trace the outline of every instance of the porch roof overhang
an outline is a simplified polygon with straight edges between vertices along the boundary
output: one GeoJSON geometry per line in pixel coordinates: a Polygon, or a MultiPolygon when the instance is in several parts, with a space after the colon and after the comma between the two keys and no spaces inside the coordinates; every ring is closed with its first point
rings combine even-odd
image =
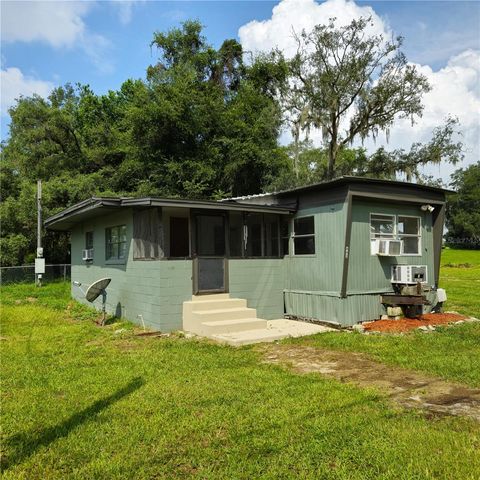
{"type": "Polygon", "coordinates": [[[277,206],[248,204],[233,202],[222,202],[203,200],[192,200],[148,197],[142,198],[131,198],[93,197],[76,204],[46,219],[44,224],[47,229],[59,231],[69,231],[78,223],[102,215],[119,211],[122,208],[149,207],[167,207],[186,208],[203,210],[224,211],[235,211],[257,213],[272,213],[284,215],[295,213],[296,209],[292,206],[277,206]]]}

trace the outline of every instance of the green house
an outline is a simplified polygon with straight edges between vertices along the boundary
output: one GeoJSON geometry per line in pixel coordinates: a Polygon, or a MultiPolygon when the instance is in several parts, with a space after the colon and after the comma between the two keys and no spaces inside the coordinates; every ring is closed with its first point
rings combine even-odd
{"type": "Polygon", "coordinates": [[[88,285],[100,278],[112,278],[107,293],[107,310],[117,315],[162,331],[184,329],[192,298],[211,302],[202,304],[203,310],[219,313],[213,302],[229,298],[238,302],[229,311],[233,318],[242,316],[240,309],[248,305],[247,314],[264,319],[279,319],[285,316],[317,320],[348,326],[362,321],[379,319],[387,311],[381,301],[381,295],[395,292],[398,284],[421,284],[430,307],[436,303],[445,209],[445,189],[408,183],[355,177],[343,177],[332,181],[282,192],[227,199],[220,201],[200,201],[158,198],[92,198],[68,208],[45,221],[47,229],[71,231],[72,296],[85,303],[84,294],[77,284],[88,285]]]}

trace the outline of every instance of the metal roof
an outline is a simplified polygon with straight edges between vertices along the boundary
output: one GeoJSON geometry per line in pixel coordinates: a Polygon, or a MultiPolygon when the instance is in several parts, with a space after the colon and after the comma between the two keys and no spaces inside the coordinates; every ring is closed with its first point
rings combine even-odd
{"type": "Polygon", "coordinates": [[[395,186],[419,188],[428,191],[433,191],[447,193],[455,193],[455,191],[433,186],[401,181],[380,179],[368,177],[350,176],[344,176],[328,181],[316,183],[309,185],[273,192],[228,198],[221,201],[238,201],[264,197],[271,195],[280,195],[284,194],[302,192],[306,191],[327,189],[331,187],[339,185],[359,183],[389,185],[395,186]]]}
{"type": "Polygon", "coordinates": [[[441,193],[455,193],[454,191],[442,188],[406,182],[387,180],[365,177],[344,176],[333,180],[276,192],[223,199],[219,201],[199,200],[190,200],[175,198],[166,198],[146,197],[142,198],[120,197],[93,197],[72,206],[46,219],[44,223],[46,227],[55,230],[69,230],[77,223],[99,215],[108,213],[119,208],[150,206],[192,208],[215,210],[244,211],[250,212],[287,214],[296,212],[296,207],[292,205],[270,205],[241,202],[247,200],[252,200],[270,196],[281,196],[293,193],[328,190],[330,188],[342,185],[363,184],[373,184],[411,189],[420,189],[426,191],[441,193]]]}
{"type": "Polygon", "coordinates": [[[216,201],[200,200],[189,200],[173,198],[159,198],[151,197],[137,198],[121,197],[117,198],[109,197],[91,197],[68,208],[46,219],[44,223],[45,227],[54,230],[60,230],[69,231],[76,223],[123,208],[156,206],[163,207],[195,208],[199,209],[229,211],[244,211],[256,213],[267,213],[288,214],[292,213],[296,210],[292,207],[234,203],[236,202],[224,203],[216,201]]]}

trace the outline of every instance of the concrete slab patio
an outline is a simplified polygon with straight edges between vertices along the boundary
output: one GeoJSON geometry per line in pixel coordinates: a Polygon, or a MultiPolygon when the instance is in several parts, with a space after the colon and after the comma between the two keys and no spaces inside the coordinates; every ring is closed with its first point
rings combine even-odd
{"type": "Polygon", "coordinates": [[[234,346],[238,346],[266,342],[271,342],[291,337],[299,337],[328,332],[339,331],[332,328],[311,323],[284,319],[268,320],[266,328],[250,330],[214,335],[209,337],[219,342],[234,346]]]}

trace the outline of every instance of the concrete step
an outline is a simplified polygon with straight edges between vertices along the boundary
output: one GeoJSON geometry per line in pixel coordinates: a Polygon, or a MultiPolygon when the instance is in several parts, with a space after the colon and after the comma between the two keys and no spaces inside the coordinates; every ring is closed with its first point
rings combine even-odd
{"type": "Polygon", "coordinates": [[[219,321],[226,320],[247,319],[256,318],[256,310],[251,308],[243,307],[238,308],[226,308],[207,310],[197,311],[193,310],[192,315],[193,319],[199,321],[200,323],[209,322],[219,321]]]}
{"type": "Polygon", "coordinates": [[[229,293],[223,293],[221,294],[214,294],[196,295],[192,295],[192,301],[199,302],[209,301],[214,300],[218,300],[223,299],[223,300],[231,298],[229,293]]]}
{"type": "Polygon", "coordinates": [[[218,321],[212,321],[204,322],[200,325],[201,335],[212,336],[210,335],[225,334],[236,332],[255,331],[265,329],[267,326],[267,321],[265,320],[254,318],[247,318],[245,319],[228,320],[218,321]]]}
{"type": "Polygon", "coordinates": [[[202,301],[188,301],[183,304],[193,312],[198,312],[208,310],[233,309],[234,308],[247,308],[247,303],[246,299],[234,298],[230,298],[226,299],[220,298],[222,299],[214,299],[202,301]]]}

